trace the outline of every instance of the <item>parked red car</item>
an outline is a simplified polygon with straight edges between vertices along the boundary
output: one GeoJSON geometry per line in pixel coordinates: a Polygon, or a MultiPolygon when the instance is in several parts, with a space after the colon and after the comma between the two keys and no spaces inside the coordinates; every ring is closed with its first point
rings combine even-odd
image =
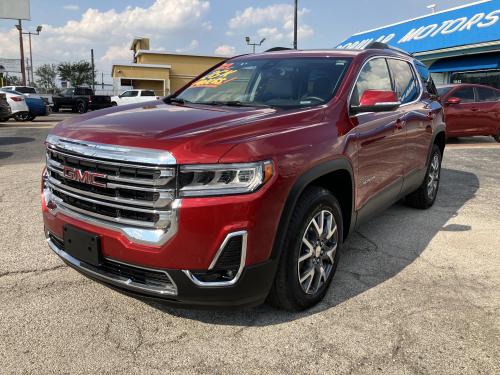
{"type": "Polygon", "coordinates": [[[42,208],[48,244],[68,265],[96,280],[138,295],[160,298],[173,304],[242,306],[260,304],[266,299],[282,309],[299,310],[312,306],[323,298],[335,272],[344,239],[357,225],[404,197],[410,205],[424,209],[433,205],[439,186],[441,160],[445,145],[445,127],[442,108],[426,68],[410,56],[376,44],[365,50],[278,51],[235,57],[215,66],[166,100],[106,109],[65,120],[54,128],[46,140],[47,165],[42,184],[42,208]]]}
{"type": "Polygon", "coordinates": [[[445,110],[445,114],[447,129],[447,137],[484,136],[493,136],[496,141],[500,143],[500,90],[487,86],[475,84],[456,84],[452,85],[438,86],[438,92],[445,110]]]}

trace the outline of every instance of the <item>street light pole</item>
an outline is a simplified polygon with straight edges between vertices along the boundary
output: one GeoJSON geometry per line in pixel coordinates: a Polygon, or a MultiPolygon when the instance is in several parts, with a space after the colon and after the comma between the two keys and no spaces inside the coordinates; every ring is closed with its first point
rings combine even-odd
{"type": "Polygon", "coordinates": [[[294,38],[293,45],[294,49],[297,49],[297,34],[298,16],[298,0],[295,0],[294,3],[294,38]]]}
{"type": "Polygon", "coordinates": [[[246,40],[247,45],[251,45],[253,48],[253,54],[255,54],[256,45],[257,46],[261,46],[266,39],[264,38],[258,43],[251,43],[251,40],[249,36],[245,37],[245,42],[246,40]]]}
{"type": "Polygon", "coordinates": [[[18,22],[20,22],[16,26],[19,32],[19,36],[20,54],[21,71],[22,75],[22,84],[26,86],[26,76],[24,58],[23,36],[22,27],[22,22],[19,18],[18,22]]]}
{"type": "MultiPolygon", "coordinates": [[[[34,81],[34,74],[32,52],[32,46],[31,35],[39,35],[42,30],[42,26],[40,25],[39,25],[36,30],[36,34],[35,32],[22,32],[22,27],[20,31],[23,35],[28,35],[29,37],[30,60],[30,67],[31,71],[30,72],[31,77],[27,77],[31,80],[31,85],[33,85],[34,81]]],[[[22,53],[23,58],[24,57],[24,53],[22,53]]],[[[25,81],[23,84],[26,85],[25,81]]]]}

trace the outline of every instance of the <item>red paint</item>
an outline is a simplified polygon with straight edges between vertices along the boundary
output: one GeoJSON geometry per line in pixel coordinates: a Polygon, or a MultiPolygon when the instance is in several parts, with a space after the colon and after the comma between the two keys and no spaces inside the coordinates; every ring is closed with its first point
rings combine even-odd
{"type": "Polygon", "coordinates": [[[441,98],[441,102],[444,103],[445,115],[447,127],[447,137],[478,136],[495,136],[500,134],[500,90],[494,89],[488,86],[469,84],[457,84],[441,98]],[[481,101],[478,94],[478,90],[482,88],[496,91],[496,100],[481,101]],[[456,97],[457,91],[464,88],[469,88],[474,90],[474,101],[467,101],[460,98],[456,97]]]}
{"type": "MultiPolygon", "coordinates": [[[[61,236],[63,223],[68,223],[102,236],[102,255],[129,263],[159,268],[182,269],[207,269],[215,253],[228,232],[243,229],[248,229],[247,265],[259,263],[269,259],[283,208],[294,183],[303,175],[314,167],[330,160],[342,158],[348,161],[354,174],[355,211],[359,209],[372,197],[411,172],[425,167],[432,134],[437,125],[442,123],[441,106],[424,94],[421,100],[392,111],[350,116],[347,103],[354,82],[364,62],[374,55],[412,59],[393,52],[378,50],[354,51],[327,50],[323,51],[280,52],[258,55],[251,55],[252,59],[301,56],[336,57],[351,57],[352,62],[334,97],[326,104],[310,108],[283,110],[263,108],[210,107],[201,105],[169,104],[159,101],[147,106],[139,104],[100,110],[66,120],[55,127],[51,134],[93,142],[168,150],[173,154],[179,164],[207,163],[225,163],[274,160],[275,175],[263,188],[252,194],[233,196],[202,198],[183,198],[179,214],[178,230],[175,236],[163,246],[157,247],[134,244],[118,233],[64,216],[50,214],[44,204],[44,225],[57,235],[61,236]]],[[[397,100],[392,92],[371,92],[371,97],[384,102],[397,100]]]]}

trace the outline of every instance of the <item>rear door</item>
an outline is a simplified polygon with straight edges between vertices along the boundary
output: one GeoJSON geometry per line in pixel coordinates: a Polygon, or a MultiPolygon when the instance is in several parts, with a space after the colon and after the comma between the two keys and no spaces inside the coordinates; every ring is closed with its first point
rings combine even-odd
{"type": "MultiPolygon", "coordinates": [[[[359,209],[359,217],[362,221],[379,210],[393,203],[399,194],[402,186],[402,180],[404,165],[402,156],[405,150],[405,130],[398,127],[399,112],[395,111],[359,113],[355,116],[351,116],[351,120],[356,127],[356,135],[358,147],[356,189],[356,209],[359,209]]],[[[350,102],[351,107],[359,105],[360,98],[365,90],[393,90],[393,87],[386,59],[382,57],[377,57],[365,63],[354,86],[350,102]]]]}
{"type": "Polygon", "coordinates": [[[476,92],[478,112],[477,122],[478,126],[478,134],[485,135],[497,135],[500,124],[500,102],[498,101],[496,91],[491,88],[476,86],[476,92]]]}
{"type": "Polygon", "coordinates": [[[449,92],[447,98],[455,97],[460,99],[460,104],[446,104],[446,117],[447,133],[448,137],[474,135],[477,131],[477,118],[478,114],[477,113],[479,109],[476,102],[475,93],[473,86],[461,86],[449,92]]]}

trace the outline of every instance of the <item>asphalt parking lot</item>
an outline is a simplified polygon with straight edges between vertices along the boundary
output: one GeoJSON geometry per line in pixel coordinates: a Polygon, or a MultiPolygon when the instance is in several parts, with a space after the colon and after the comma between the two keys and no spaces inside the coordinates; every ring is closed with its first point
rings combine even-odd
{"type": "Polygon", "coordinates": [[[427,211],[418,211],[398,203],[353,233],[341,257],[338,270],[326,299],[312,310],[295,314],[274,310],[266,305],[243,311],[214,312],[174,309],[130,298],[89,280],[64,265],[49,249],[44,240],[39,198],[40,176],[43,166],[43,140],[54,124],[68,114],[57,114],[31,123],[0,122],[0,373],[221,373],[440,374],[499,374],[500,367],[500,145],[487,138],[469,138],[452,141],[445,153],[440,191],[435,206],[427,211]]]}

